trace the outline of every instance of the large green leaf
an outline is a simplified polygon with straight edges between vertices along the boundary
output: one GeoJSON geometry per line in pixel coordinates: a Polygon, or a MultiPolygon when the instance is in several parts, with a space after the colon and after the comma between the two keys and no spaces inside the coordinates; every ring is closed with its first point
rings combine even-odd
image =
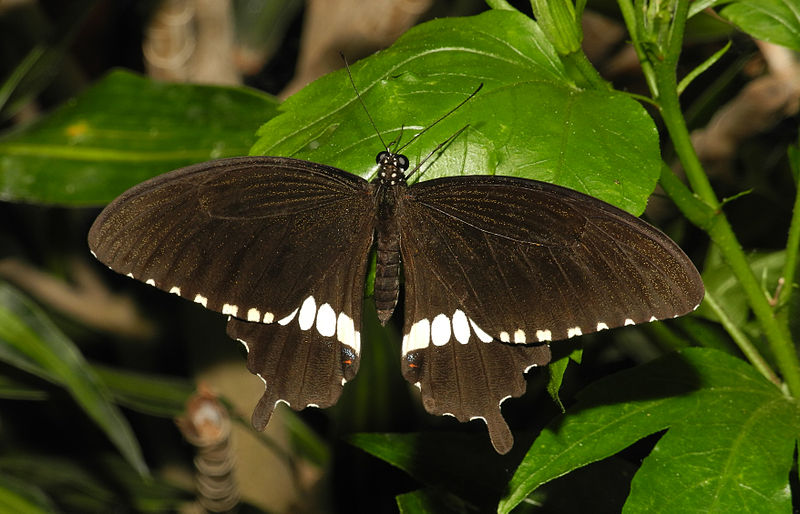
{"type": "MultiPolygon", "coordinates": [[[[403,134],[403,142],[461,102],[482,83],[484,87],[473,99],[404,150],[414,164],[464,126],[469,125],[422,174],[421,181],[444,175],[471,174],[501,174],[544,180],[587,192],[636,214],[641,213],[658,177],[660,164],[658,138],[653,122],[641,106],[626,95],[609,90],[580,89],[572,81],[534,21],[514,11],[490,11],[474,17],[438,19],[410,29],[391,47],[353,65],[352,76],[386,144],[403,134]]],[[[282,103],[281,113],[262,127],[252,154],[292,156],[335,166],[367,178],[375,172],[374,157],[382,147],[343,70],[321,78],[282,103]]]]}
{"type": "Polygon", "coordinates": [[[791,512],[789,478],[796,438],[800,435],[800,411],[797,404],[743,361],[717,351],[704,349],[688,349],[604,379],[587,388],[567,415],[556,420],[540,434],[521,463],[509,485],[509,495],[500,503],[499,512],[508,512],[542,484],[582,466],[615,454],[645,436],[666,430],[635,476],[625,508],[629,512],[791,512]]]}
{"type": "Polygon", "coordinates": [[[125,418],[113,403],[111,393],[93,371],[74,344],[52,323],[38,306],[5,283],[0,282],[0,359],[8,363],[65,387],[75,400],[106,434],[132,466],[142,475],[148,472],[137,441],[125,418]]]}
{"type": "Polygon", "coordinates": [[[745,32],[756,38],[787,47],[800,52],[800,4],[795,0],[734,0],[720,10],[719,14],[733,23],[745,32]]]}
{"type": "Polygon", "coordinates": [[[270,96],[245,88],[159,83],[125,71],[114,71],[80,96],[34,124],[0,138],[0,200],[52,203],[75,206],[104,204],[128,188],[153,176],[187,164],[222,157],[246,154],[253,141],[256,128],[276,112],[276,102],[270,96]]]}

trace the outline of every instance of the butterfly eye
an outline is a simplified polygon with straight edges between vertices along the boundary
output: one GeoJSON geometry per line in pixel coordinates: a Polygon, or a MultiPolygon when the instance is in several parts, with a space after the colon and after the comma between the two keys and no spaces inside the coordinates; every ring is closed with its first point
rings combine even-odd
{"type": "Polygon", "coordinates": [[[409,166],[409,162],[406,156],[405,156],[401,154],[396,154],[395,157],[395,165],[403,171],[407,170],[409,166]]]}
{"type": "Polygon", "coordinates": [[[390,153],[386,151],[382,151],[376,155],[376,163],[380,165],[384,164],[390,157],[390,153]]]}

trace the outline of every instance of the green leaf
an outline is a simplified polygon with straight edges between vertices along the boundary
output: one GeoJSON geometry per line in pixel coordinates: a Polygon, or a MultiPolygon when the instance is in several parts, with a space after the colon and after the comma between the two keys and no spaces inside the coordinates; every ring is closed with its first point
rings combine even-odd
{"type": "Polygon", "coordinates": [[[188,399],[195,392],[195,387],[187,380],[141,373],[96,365],[92,366],[94,372],[109,390],[116,402],[133,410],[154,416],[173,418],[183,413],[188,399]]]}
{"type": "Polygon", "coordinates": [[[423,514],[454,514],[468,512],[478,512],[475,506],[454,495],[446,493],[442,491],[431,488],[427,488],[399,495],[396,498],[397,505],[401,514],[414,514],[418,513],[423,514]]]}
{"type": "Polygon", "coordinates": [[[681,95],[691,82],[700,75],[716,63],[731,47],[731,41],[727,41],[729,42],[721,49],[716,52],[702,63],[696,67],[683,78],[678,85],[678,94],[681,95]]]}
{"type": "MultiPolygon", "coordinates": [[[[517,462],[520,454],[513,450],[508,456],[498,456],[486,443],[484,432],[480,438],[464,434],[429,433],[423,434],[392,434],[364,433],[351,436],[348,442],[406,472],[420,482],[441,493],[436,497],[442,501],[442,494],[455,495],[460,504],[469,505],[472,509],[458,508],[460,512],[468,511],[485,512],[494,505],[505,488],[509,475],[510,463],[517,462]]],[[[423,501],[420,497],[407,500],[419,503],[423,501]]]]}
{"type": "MultiPolygon", "coordinates": [[[[110,392],[115,402],[136,411],[155,416],[171,418],[179,415],[184,412],[186,402],[196,388],[186,380],[111,368],[95,364],[90,364],[92,370],[110,392]]],[[[23,400],[45,400],[48,396],[47,392],[41,389],[6,376],[0,376],[0,398],[23,400]]],[[[58,383],[59,378],[10,346],[0,345],[0,359],[40,377],[58,383]]]]}
{"type": "Polygon", "coordinates": [[[694,16],[709,8],[729,0],[693,0],[689,6],[687,18],[695,17],[694,16]]]}
{"type": "Polygon", "coordinates": [[[6,104],[23,79],[40,60],[45,51],[44,46],[34,46],[5,80],[0,85],[0,113],[6,110],[6,104]]]}
{"type": "MultiPolygon", "coordinates": [[[[517,12],[497,9],[474,17],[437,19],[410,29],[391,47],[351,66],[354,80],[386,144],[403,134],[404,142],[463,100],[482,83],[484,87],[473,99],[403,150],[413,163],[417,163],[458,130],[470,126],[418,175],[420,180],[458,174],[500,174],[543,180],[586,192],[636,214],[641,213],[661,171],[658,138],[653,121],[639,104],[620,92],[578,89],[568,76],[555,52],[534,21],[517,12]]],[[[383,148],[343,70],[323,77],[283,102],[281,113],[262,127],[251,154],[290,156],[331,165],[369,179],[375,172],[375,155],[383,148]]]]}
{"type": "Polygon", "coordinates": [[[509,493],[499,505],[499,512],[508,512],[539,486],[574,469],[610,456],[645,436],[666,430],[635,476],[625,508],[630,512],[792,512],[788,479],[793,460],[794,442],[800,430],[800,411],[797,404],[743,361],[713,350],[688,349],[597,382],[582,392],[571,413],[556,420],[539,435],[509,483],[509,493]]]}
{"type": "Polygon", "coordinates": [[[147,468],[137,441],[128,423],[112,401],[111,394],[86,362],[78,349],[47,317],[41,309],[7,284],[0,282],[0,359],[65,387],[81,407],[106,434],[132,466],[141,474],[147,474],[147,468]]]}
{"type": "Polygon", "coordinates": [[[30,385],[11,377],[0,375],[0,398],[6,399],[23,400],[45,400],[49,395],[43,390],[30,385]]]}
{"type": "Polygon", "coordinates": [[[5,475],[0,474],[0,512],[20,514],[33,514],[40,513],[45,514],[57,511],[55,507],[45,493],[39,488],[25,481],[16,479],[5,475]]]}
{"type": "Polygon", "coordinates": [[[735,0],[720,10],[719,14],[753,37],[800,51],[800,6],[796,0],[735,0]]]}
{"type": "Polygon", "coordinates": [[[531,5],[535,16],[544,33],[548,36],[548,40],[553,44],[560,55],[566,55],[580,50],[583,37],[581,24],[576,19],[575,7],[570,0],[531,0],[531,5]]]}
{"type": "Polygon", "coordinates": [[[80,96],[25,129],[5,135],[0,141],[0,200],[63,204],[76,206],[105,204],[128,188],[153,176],[187,164],[222,157],[246,154],[253,141],[256,128],[276,113],[276,101],[267,95],[245,88],[159,83],[125,71],[114,71],[80,96]]]}
{"type": "Polygon", "coordinates": [[[583,348],[576,348],[570,354],[551,362],[546,368],[548,372],[549,376],[548,382],[546,388],[549,395],[562,412],[566,411],[559,396],[564,374],[570,361],[574,361],[579,364],[582,358],[583,348]]]}
{"type": "Polygon", "coordinates": [[[19,60],[14,69],[4,80],[0,90],[0,120],[5,121],[31,102],[40,93],[54,82],[63,69],[71,69],[71,46],[76,35],[80,34],[85,21],[95,6],[96,0],[75,0],[61,3],[57,17],[42,17],[43,13],[38,5],[30,4],[19,4],[3,10],[0,22],[0,30],[4,38],[3,61],[6,66],[9,59],[19,60]],[[28,52],[23,58],[22,52],[28,52]]]}
{"type": "Polygon", "coordinates": [[[102,478],[110,478],[106,475],[101,477],[95,476],[73,459],[57,457],[43,453],[27,451],[23,453],[14,452],[0,456],[0,476],[10,476],[23,480],[44,490],[57,502],[71,507],[73,512],[102,512],[104,506],[110,506],[113,501],[113,494],[102,482],[102,478]]]}
{"type": "Polygon", "coordinates": [[[44,490],[65,512],[108,512],[119,510],[119,506],[124,504],[129,512],[175,512],[179,506],[192,498],[190,492],[171,485],[162,479],[138,475],[116,454],[101,455],[88,465],[77,460],[58,457],[42,453],[28,451],[24,453],[8,453],[0,457],[0,476],[12,476],[44,490]]]}

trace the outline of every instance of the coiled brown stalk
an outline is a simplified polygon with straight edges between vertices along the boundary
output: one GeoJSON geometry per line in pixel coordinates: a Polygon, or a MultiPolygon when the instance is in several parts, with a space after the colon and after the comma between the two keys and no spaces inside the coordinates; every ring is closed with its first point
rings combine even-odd
{"type": "Polygon", "coordinates": [[[184,415],[176,419],[176,423],[184,438],[197,449],[197,453],[194,462],[197,493],[197,502],[209,512],[228,512],[236,508],[240,500],[240,493],[234,477],[235,462],[231,434],[231,423],[227,411],[213,392],[201,385],[197,393],[188,400],[184,415]]]}

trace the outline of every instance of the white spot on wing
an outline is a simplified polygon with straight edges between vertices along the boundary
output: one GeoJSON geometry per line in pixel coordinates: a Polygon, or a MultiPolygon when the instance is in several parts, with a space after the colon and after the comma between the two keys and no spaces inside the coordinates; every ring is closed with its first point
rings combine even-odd
{"type": "MultiPolygon", "coordinates": [[[[135,278],[133,274],[129,272],[125,275],[130,278],[135,278]]],[[[109,269],[111,269],[110,267],[109,269]]]]}
{"type": "Polygon", "coordinates": [[[519,329],[514,332],[514,343],[521,344],[525,344],[526,342],[526,337],[525,332],[521,329],[519,329]]]}
{"type": "Polygon", "coordinates": [[[537,339],[539,342],[550,341],[552,340],[552,334],[550,330],[538,330],[537,329],[536,334],[537,339]]]}
{"type": "Polygon", "coordinates": [[[629,326],[637,324],[631,319],[629,318],[624,321],[624,326],[629,326]]]}
{"type": "Polygon", "coordinates": [[[597,331],[600,331],[605,330],[609,328],[607,324],[603,322],[599,322],[597,325],[597,331]]]}
{"type": "Polygon", "coordinates": [[[658,320],[655,316],[651,316],[651,319],[650,317],[649,322],[657,321],[658,320]]]}
{"type": "Polygon", "coordinates": [[[581,336],[582,332],[580,327],[576,326],[577,327],[569,328],[567,332],[567,337],[570,338],[577,336],[581,336]]]}
{"type": "Polygon", "coordinates": [[[169,293],[175,294],[179,296],[180,296],[181,292],[181,291],[180,287],[174,286],[169,291],[169,293]]]}
{"type": "Polygon", "coordinates": [[[262,322],[266,324],[270,324],[274,322],[274,314],[271,312],[265,312],[262,322]]]}
{"type": "Polygon", "coordinates": [[[402,349],[403,357],[412,351],[427,348],[430,342],[430,338],[431,326],[429,320],[425,318],[414,323],[409,330],[409,332],[403,339],[404,344],[402,349]]]}
{"type": "Polygon", "coordinates": [[[221,311],[223,315],[224,314],[230,315],[236,317],[238,312],[238,306],[234,305],[231,305],[226,303],[223,306],[221,311]]]}
{"type": "Polygon", "coordinates": [[[241,339],[237,339],[237,341],[241,343],[244,347],[247,352],[249,353],[250,350],[249,347],[248,343],[241,339]]]}
{"type": "Polygon", "coordinates": [[[328,303],[325,303],[319,307],[317,314],[316,327],[321,336],[330,337],[336,333],[337,327],[337,319],[336,314],[332,308],[328,303]]]}
{"type": "Polygon", "coordinates": [[[462,344],[468,343],[470,337],[469,322],[464,312],[460,310],[456,310],[453,315],[452,320],[453,334],[458,342],[462,344]]]}
{"type": "Polygon", "coordinates": [[[510,334],[509,336],[508,332],[502,331],[500,334],[500,340],[507,343],[510,342],[510,334]]]}
{"type": "Polygon", "coordinates": [[[248,310],[247,315],[247,320],[251,322],[259,322],[261,319],[260,311],[256,308],[252,308],[248,310]]]}
{"type": "Polygon", "coordinates": [[[524,369],[523,373],[527,373],[530,369],[537,367],[538,367],[538,364],[535,364],[535,363],[528,366],[524,369]]]}
{"type": "Polygon", "coordinates": [[[487,343],[493,341],[492,337],[484,331],[470,318],[469,321],[470,325],[478,338],[483,342],[487,343]]]}
{"type": "Polygon", "coordinates": [[[351,348],[358,354],[360,350],[359,344],[356,340],[356,334],[354,327],[354,320],[342,312],[339,314],[336,325],[337,340],[341,343],[351,348]]]}
{"type": "Polygon", "coordinates": [[[153,286],[155,286],[155,282],[154,279],[149,279],[144,282],[148,285],[153,286]]]}
{"type": "Polygon", "coordinates": [[[284,326],[291,322],[294,318],[299,310],[299,308],[296,308],[292,313],[283,318],[279,320],[278,319],[278,324],[284,326]]]}
{"type": "Polygon", "coordinates": [[[451,330],[450,319],[444,314],[438,314],[433,320],[431,324],[431,339],[434,345],[441,346],[448,343],[451,337],[451,330]]]}
{"type": "Polygon", "coordinates": [[[313,296],[309,296],[304,301],[300,309],[298,320],[299,325],[301,330],[308,330],[313,325],[316,313],[316,303],[313,296]]]}
{"type": "Polygon", "coordinates": [[[197,294],[194,299],[193,301],[196,303],[200,304],[204,307],[208,306],[207,305],[207,298],[199,294],[197,294]]]}

